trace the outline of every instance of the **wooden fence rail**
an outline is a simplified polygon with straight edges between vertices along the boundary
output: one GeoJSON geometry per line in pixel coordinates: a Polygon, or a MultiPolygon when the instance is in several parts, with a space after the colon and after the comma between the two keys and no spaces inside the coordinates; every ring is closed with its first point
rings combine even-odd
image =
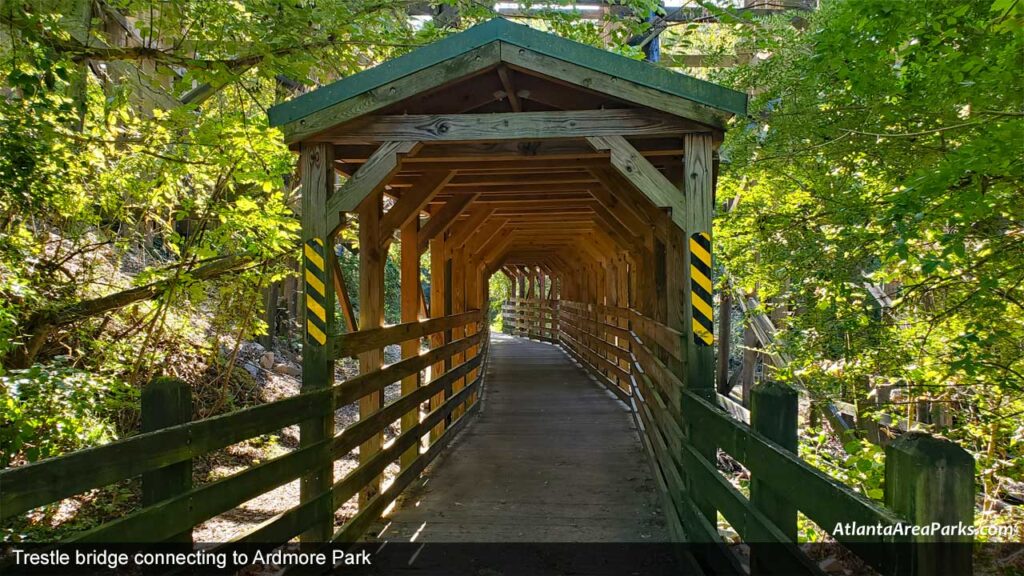
{"type": "MultiPolygon", "coordinates": [[[[750,573],[820,573],[819,567],[796,547],[797,513],[801,513],[883,574],[926,574],[940,566],[970,572],[970,552],[968,547],[903,549],[904,544],[926,539],[907,536],[853,536],[834,530],[840,524],[897,527],[934,522],[973,524],[973,459],[951,442],[913,432],[886,446],[885,506],[867,498],[800,459],[797,453],[796,391],[768,382],[753,389],[750,411],[711,391],[688,388],[684,377],[684,335],[631,309],[568,301],[515,299],[501,307],[506,332],[559,344],[583,367],[630,406],[663,498],[671,534],[675,539],[712,544],[708,565],[723,572],[743,569],[718,534],[719,512],[745,542],[773,544],[772,563],[751,547],[750,573]],[[718,451],[728,454],[751,473],[749,495],[735,486],[716,468],[718,451]]],[[[431,338],[434,348],[329,387],[217,417],[178,424],[188,398],[180,398],[181,386],[155,387],[150,395],[177,415],[143,407],[149,422],[170,424],[121,441],[21,467],[0,471],[0,521],[100,486],[143,475],[147,497],[138,511],[71,537],[72,542],[153,542],[190,537],[192,527],[349,454],[395,422],[403,421],[401,433],[341,478],[331,480],[326,489],[237,537],[235,541],[283,543],[321,522],[379,478],[387,467],[415,448],[391,485],[361,501],[356,515],[334,529],[332,540],[346,543],[358,539],[464,424],[480,393],[489,338],[482,311],[356,332],[339,338],[334,353],[340,358],[450,331],[458,339],[431,338]],[[333,436],[202,486],[162,479],[153,471],[190,470],[192,458],[317,417],[374,394],[431,366],[431,380],[408,391],[333,436]]]]}
{"type": "Polygon", "coordinates": [[[559,323],[557,301],[540,300],[521,298],[510,298],[502,307],[503,328],[505,332],[514,335],[528,337],[550,342],[556,342],[559,329],[559,323]]]}
{"type": "MultiPolygon", "coordinates": [[[[237,536],[236,541],[284,543],[327,518],[333,523],[334,513],[412,448],[415,456],[386,489],[362,504],[357,514],[335,530],[334,541],[354,541],[417,476],[463,424],[475,403],[483,377],[489,334],[482,311],[476,310],[456,315],[347,334],[337,338],[336,357],[344,357],[457,328],[467,327],[465,336],[403,360],[357,376],[336,385],[219,416],[163,427],[115,442],[20,467],[0,471],[0,521],[5,521],[35,508],[126,479],[143,475],[145,500],[136,511],[68,538],[71,542],[157,542],[191,536],[193,527],[349,454],[367,440],[412,413],[414,425],[405,425],[397,438],[318,495],[275,516],[249,532],[237,536]],[[190,479],[191,459],[331,412],[434,365],[450,367],[432,375],[430,381],[398,397],[333,436],[201,486],[178,482],[177,489],[161,479],[174,466],[184,466],[190,479]],[[441,429],[424,451],[419,448],[433,429],[441,429]],[[443,399],[421,417],[421,409],[437,396],[443,399]]],[[[165,394],[145,394],[143,410],[150,424],[161,421],[161,411],[175,410],[180,421],[182,404],[189,400],[166,402],[165,394]]],[[[154,391],[167,383],[168,390],[183,391],[181,384],[154,381],[154,391]]]]}
{"type": "MultiPolygon", "coordinates": [[[[821,569],[796,547],[798,511],[883,574],[926,574],[943,565],[946,573],[970,573],[970,547],[905,547],[909,543],[929,540],[907,536],[852,536],[836,530],[837,525],[855,523],[861,526],[906,527],[940,517],[948,524],[972,524],[973,460],[963,449],[950,442],[918,434],[906,435],[886,448],[886,505],[873,501],[803,461],[796,453],[797,391],[769,381],[753,389],[750,411],[723,395],[690,389],[680,376],[682,334],[631,309],[566,301],[548,303],[559,311],[558,339],[564,349],[599,381],[630,404],[639,431],[653,463],[673,535],[680,540],[718,544],[719,553],[708,561],[722,571],[742,570],[737,558],[729,552],[716,528],[719,512],[746,543],[771,543],[772,562],[759,559],[753,546],[750,573],[819,574],[821,569]],[[751,480],[749,497],[736,488],[715,466],[719,449],[750,470],[751,480]],[[929,504],[922,508],[908,505],[906,494],[917,494],[929,504]],[[936,492],[925,497],[922,469],[932,472],[927,488],[936,492]]],[[[531,307],[520,302],[512,308],[531,326],[531,307]]],[[[970,539],[952,538],[953,543],[970,539]]]]}

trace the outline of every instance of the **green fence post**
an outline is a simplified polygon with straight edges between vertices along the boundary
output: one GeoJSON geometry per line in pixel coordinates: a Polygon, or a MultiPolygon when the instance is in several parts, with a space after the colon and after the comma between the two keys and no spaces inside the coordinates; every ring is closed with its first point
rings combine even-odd
{"type": "MultiPolygon", "coordinates": [[[[751,389],[751,425],[754,430],[791,452],[796,453],[798,444],[797,426],[798,422],[798,395],[795,390],[781,383],[765,380],[751,389]]],[[[797,542],[797,510],[786,496],[787,491],[799,489],[793,486],[771,487],[752,474],[750,485],[750,500],[752,505],[763,513],[792,542],[797,542]]],[[[770,573],[772,569],[772,560],[752,546],[750,568],[753,575],[770,573]]]]}
{"type": "MultiPolygon", "coordinates": [[[[143,390],[141,396],[141,429],[143,433],[150,432],[189,422],[192,416],[191,387],[186,383],[175,378],[162,377],[153,380],[143,390]]],[[[142,474],[142,507],[150,506],[164,500],[190,491],[192,487],[192,460],[188,459],[165,467],[142,474]]],[[[170,542],[192,543],[192,528],[169,539],[170,542]]]]}
{"type": "Polygon", "coordinates": [[[919,432],[910,432],[900,436],[886,447],[885,496],[886,505],[914,526],[942,527],[953,532],[913,536],[908,570],[902,572],[917,576],[948,575],[969,576],[972,572],[972,536],[957,532],[963,527],[973,527],[974,501],[974,458],[956,443],[919,432]]]}

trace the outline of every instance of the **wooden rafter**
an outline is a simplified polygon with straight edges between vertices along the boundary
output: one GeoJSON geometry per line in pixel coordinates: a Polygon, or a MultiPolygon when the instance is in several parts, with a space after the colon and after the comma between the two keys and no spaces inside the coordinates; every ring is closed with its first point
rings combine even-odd
{"type": "Polygon", "coordinates": [[[436,236],[441,235],[449,228],[459,214],[475,199],[476,195],[465,195],[454,198],[445,204],[442,208],[432,215],[425,226],[420,230],[418,243],[420,253],[425,251],[430,240],[436,236]]]}
{"type": "Polygon", "coordinates": [[[454,176],[454,172],[443,172],[431,173],[421,177],[414,186],[409,189],[383,217],[381,225],[381,243],[385,245],[393,238],[393,231],[402,228],[423,211],[432,199],[454,176]]]}
{"type": "Polygon", "coordinates": [[[402,156],[415,150],[419,144],[413,141],[384,142],[363,165],[336,191],[327,200],[325,212],[329,218],[337,218],[338,213],[355,211],[366,197],[382,190],[392,176],[399,170],[402,156]]]}

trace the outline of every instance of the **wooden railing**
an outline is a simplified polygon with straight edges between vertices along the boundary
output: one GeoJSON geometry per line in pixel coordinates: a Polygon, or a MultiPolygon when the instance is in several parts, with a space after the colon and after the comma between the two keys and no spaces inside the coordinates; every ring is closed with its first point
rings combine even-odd
{"type": "MultiPolygon", "coordinates": [[[[132,513],[70,537],[70,542],[157,542],[191,536],[192,528],[256,497],[324,467],[354,451],[361,444],[409,414],[414,414],[413,425],[404,425],[400,435],[346,475],[331,482],[329,489],[279,514],[246,533],[235,536],[237,542],[284,543],[319,522],[333,522],[334,512],[370,484],[404,453],[414,448],[416,455],[385,490],[361,502],[357,513],[334,531],[333,541],[354,542],[420,473],[465,422],[481,387],[489,335],[480,311],[350,333],[336,338],[336,359],[464,327],[465,336],[333,386],[219,416],[168,426],[104,445],[0,472],[0,523],[38,507],[139,475],[143,475],[143,504],[132,513]],[[334,411],[434,365],[444,366],[428,382],[399,397],[327,439],[255,465],[224,478],[199,486],[191,487],[191,459],[311,419],[329,417],[334,411]],[[167,471],[184,467],[186,481],[174,487],[166,481],[167,471]],[[420,408],[429,400],[432,411],[420,417],[420,408]],[[420,449],[424,437],[430,437],[428,448],[420,449]]],[[[179,406],[154,398],[148,406],[144,391],[143,414],[179,406]]],[[[178,383],[185,396],[188,406],[187,387],[178,383]]],[[[163,382],[152,390],[161,390],[167,383],[163,382]]]]}
{"type": "MultiPolygon", "coordinates": [[[[550,305],[558,310],[558,340],[563,348],[602,383],[630,405],[661,489],[672,535],[680,541],[712,543],[707,561],[714,573],[742,570],[738,558],[727,549],[717,529],[719,512],[745,542],[771,544],[771,556],[758,557],[756,544],[751,548],[750,573],[818,574],[821,569],[796,546],[798,511],[883,574],[914,574],[970,572],[970,546],[903,548],[907,543],[924,541],[908,537],[847,535],[835,527],[853,522],[861,526],[925,525],[937,521],[948,525],[973,524],[973,460],[967,452],[950,442],[921,434],[906,435],[886,448],[885,506],[868,498],[803,461],[797,454],[797,391],[771,381],[753,389],[751,411],[712,390],[689,389],[681,379],[686,335],[630,309],[562,301],[550,305]],[[749,496],[735,487],[715,466],[719,449],[744,466],[750,473],[749,496]]],[[[969,542],[970,538],[953,538],[954,542],[969,542]]]]}
{"type": "Polygon", "coordinates": [[[556,343],[559,327],[557,301],[520,298],[511,298],[502,305],[503,329],[508,334],[527,337],[556,343]]]}

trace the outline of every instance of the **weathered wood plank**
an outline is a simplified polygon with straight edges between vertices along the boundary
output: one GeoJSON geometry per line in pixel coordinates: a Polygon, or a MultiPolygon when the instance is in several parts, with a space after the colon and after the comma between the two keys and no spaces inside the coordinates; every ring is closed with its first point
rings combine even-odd
{"type": "Polygon", "coordinates": [[[663,541],[664,536],[651,478],[625,408],[587,378],[557,347],[493,333],[484,415],[463,432],[451,457],[429,473],[426,494],[420,492],[388,517],[391,525],[381,538],[402,542],[425,521],[429,522],[415,542],[451,541],[454,534],[446,529],[457,524],[456,530],[471,533],[477,542],[535,541],[539,537],[560,541],[663,541]],[[507,530],[522,517],[531,517],[530,523],[507,530]]]}
{"type": "MultiPolygon", "coordinates": [[[[336,333],[334,309],[333,268],[327,264],[333,256],[334,244],[331,232],[335,225],[330,213],[323,213],[324,207],[334,189],[335,177],[333,162],[333,147],[325,144],[303,144],[300,149],[300,169],[302,202],[303,278],[302,317],[305,323],[303,332],[302,392],[329,388],[333,385],[334,363],[330,353],[332,335],[336,333]]],[[[313,498],[333,483],[333,468],[323,452],[320,466],[307,468],[300,485],[300,499],[304,502],[313,498]]],[[[318,445],[333,434],[333,418],[326,416],[300,421],[300,446],[318,445]]],[[[309,541],[321,540],[330,530],[330,510],[321,510],[321,520],[302,539],[309,541]]],[[[327,414],[333,412],[329,403],[327,414]]]]}
{"type": "Polygon", "coordinates": [[[581,136],[671,136],[696,131],[707,131],[706,127],[672,116],[648,110],[630,109],[613,110],[591,110],[474,114],[370,116],[338,128],[338,135],[331,139],[336,143],[380,141],[456,142],[577,138],[581,136]]]}

